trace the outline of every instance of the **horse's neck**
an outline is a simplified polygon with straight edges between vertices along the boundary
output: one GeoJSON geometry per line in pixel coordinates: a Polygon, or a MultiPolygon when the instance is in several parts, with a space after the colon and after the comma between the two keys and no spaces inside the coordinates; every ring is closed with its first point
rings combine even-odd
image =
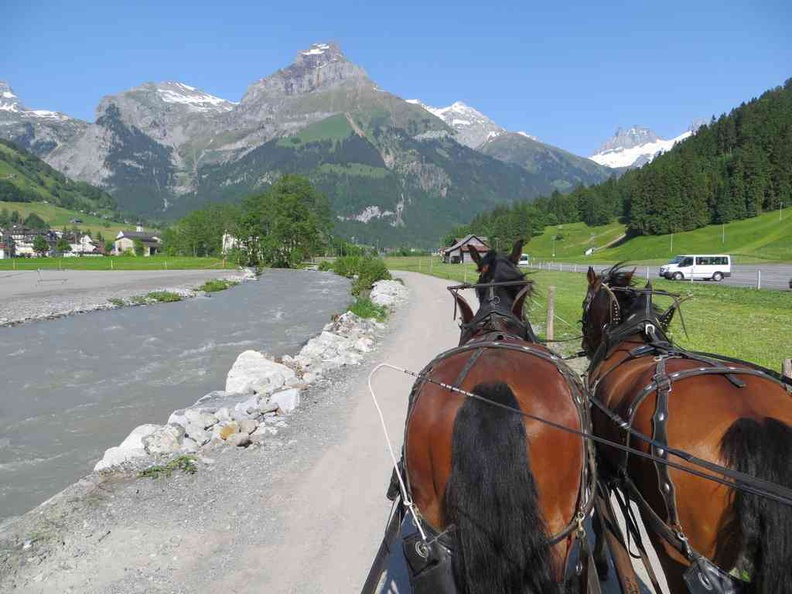
{"type": "Polygon", "coordinates": [[[593,384],[608,375],[616,368],[632,357],[631,352],[634,348],[647,344],[643,334],[637,331],[636,333],[625,338],[615,345],[611,346],[609,350],[591,372],[589,378],[590,383],[593,384]]]}

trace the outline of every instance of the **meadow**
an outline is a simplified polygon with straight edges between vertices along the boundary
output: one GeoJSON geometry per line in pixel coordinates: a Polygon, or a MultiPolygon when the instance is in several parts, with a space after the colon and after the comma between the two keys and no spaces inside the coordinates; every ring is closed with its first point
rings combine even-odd
{"type": "MultiPolygon", "coordinates": [[[[687,284],[681,288],[679,283],[653,279],[653,286],[691,297],[681,305],[687,332],[686,336],[677,315],[671,327],[671,337],[679,345],[688,349],[717,353],[754,362],[779,372],[783,358],[792,357],[792,345],[789,334],[790,314],[792,310],[792,291],[761,291],[754,289],[705,284],[687,284]]],[[[546,319],[547,289],[551,286],[555,286],[555,340],[579,336],[583,301],[587,288],[585,273],[528,270],[528,274],[535,282],[535,294],[526,308],[528,318],[544,327],[546,319]]],[[[420,272],[455,281],[475,282],[477,277],[474,265],[442,264],[439,258],[400,257],[385,259],[388,269],[420,272]]],[[[565,353],[579,348],[579,340],[567,342],[565,353]]],[[[670,298],[658,298],[656,302],[661,306],[670,305],[670,298]]],[[[466,297],[475,308],[476,298],[471,291],[466,297]]],[[[449,296],[449,312],[454,308],[449,296]]]]}
{"type": "Polygon", "coordinates": [[[217,258],[173,256],[156,255],[149,257],[121,256],[102,256],[42,258],[17,258],[0,260],[0,270],[34,270],[38,269],[75,270],[165,270],[188,269],[212,269],[235,268],[233,264],[217,258]]]}
{"type": "Polygon", "coordinates": [[[780,211],[773,211],[753,218],[730,222],[724,225],[711,225],[696,230],[666,235],[636,237],[607,248],[603,247],[624,236],[624,225],[616,222],[601,226],[591,227],[581,222],[546,227],[542,234],[531,238],[524,251],[534,258],[564,262],[578,262],[589,261],[593,263],[614,262],[625,260],[638,263],[653,264],[665,262],[677,254],[715,253],[732,255],[734,263],[786,262],[792,261],[792,206],[780,211]],[[598,249],[590,256],[584,256],[584,252],[592,246],[598,249]]]}

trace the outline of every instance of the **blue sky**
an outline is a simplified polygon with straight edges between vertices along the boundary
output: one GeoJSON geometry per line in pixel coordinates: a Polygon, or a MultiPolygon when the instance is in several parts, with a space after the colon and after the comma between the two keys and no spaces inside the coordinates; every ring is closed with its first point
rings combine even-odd
{"type": "Polygon", "coordinates": [[[0,26],[0,80],[7,80],[28,107],[58,110],[91,121],[100,98],[148,81],[179,80],[231,100],[240,100],[248,84],[292,62],[297,51],[317,41],[336,41],[351,60],[362,66],[381,87],[405,98],[419,98],[437,107],[463,99],[508,129],[527,131],[545,141],[582,155],[588,155],[619,126],[646,125],[667,139],[684,131],[692,120],[721,113],[792,77],[792,4],[788,0],[718,1],[534,2],[511,0],[500,2],[433,2],[410,0],[386,3],[356,0],[271,2],[206,1],[177,2],[140,0],[136,2],[25,0],[7,0],[0,26]]]}

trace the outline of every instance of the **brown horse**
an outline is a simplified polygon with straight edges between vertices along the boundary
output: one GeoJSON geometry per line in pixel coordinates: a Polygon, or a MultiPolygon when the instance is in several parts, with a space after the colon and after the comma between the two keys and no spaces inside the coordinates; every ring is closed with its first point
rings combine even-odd
{"type": "Polygon", "coordinates": [[[523,244],[519,241],[508,257],[491,251],[482,258],[471,250],[480,274],[476,288],[481,305],[476,315],[462,297],[453,292],[463,316],[461,345],[439,356],[423,371],[411,394],[405,437],[405,468],[411,495],[429,532],[448,536],[454,582],[459,592],[474,594],[509,593],[543,593],[559,591],[570,546],[577,528],[576,517],[588,512],[585,483],[593,474],[591,450],[581,438],[526,418],[519,411],[551,420],[578,431],[588,425],[585,397],[574,373],[554,353],[537,343],[530,325],[523,321],[522,310],[529,283],[516,266],[523,244]],[[472,392],[488,402],[463,396],[431,382],[441,382],[472,392]],[[495,405],[499,404],[515,411],[511,412],[495,405]]]}
{"type": "MultiPolygon", "coordinates": [[[[686,351],[672,344],[664,333],[676,308],[662,312],[651,303],[654,292],[649,283],[644,289],[632,286],[632,272],[618,265],[599,276],[589,267],[587,296],[583,304],[583,347],[591,360],[588,378],[595,434],[637,448],[664,460],[680,462],[669,448],[686,451],[701,459],[786,487],[792,487],[792,399],[782,382],[751,364],[686,351]],[[630,424],[632,430],[655,440],[651,445],[618,425],[620,419],[630,424]]],[[[645,525],[656,549],[672,592],[686,592],[691,579],[720,584],[718,592],[792,592],[792,507],[754,494],[747,493],[607,446],[598,447],[601,473],[638,504],[645,525]]]]}

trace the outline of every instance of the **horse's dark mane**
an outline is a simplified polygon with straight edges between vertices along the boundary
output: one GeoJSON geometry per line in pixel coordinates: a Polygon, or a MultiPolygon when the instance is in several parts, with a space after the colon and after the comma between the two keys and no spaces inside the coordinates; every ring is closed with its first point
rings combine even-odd
{"type": "MultiPolygon", "coordinates": [[[[616,290],[614,293],[621,309],[624,320],[641,310],[646,311],[647,307],[653,317],[659,317],[663,311],[653,303],[651,293],[637,290],[616,290]]],[[[636,284],[634,277],[635,268],[629,269],[628,262],[622,261],[605,270],[601,274],[601,280],[611,288],[630,289],[635,288],[636,284]]]]}

